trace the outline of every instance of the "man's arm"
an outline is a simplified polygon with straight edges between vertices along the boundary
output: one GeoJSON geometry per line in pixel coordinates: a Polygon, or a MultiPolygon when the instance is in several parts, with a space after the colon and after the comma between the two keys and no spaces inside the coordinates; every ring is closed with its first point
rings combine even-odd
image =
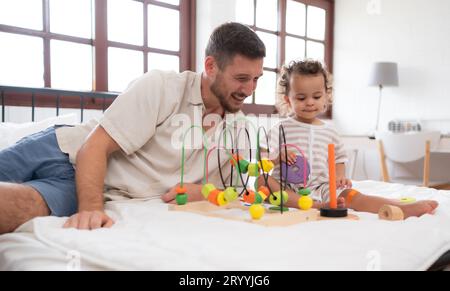
{"type": "Polygon", "coordinates": [[[121,149],[119,146],[101,126],[97,126],[93,132],[89,136],[86,141],[77,154],[76,165],[76,182],[78,201],[78,213],[72,216],[63,227],[69,227],[81,229],[94,229],[112,226],[113,222],[104,212],[103,191],[106,173],[108,157],[113,153],[121,149]]]}

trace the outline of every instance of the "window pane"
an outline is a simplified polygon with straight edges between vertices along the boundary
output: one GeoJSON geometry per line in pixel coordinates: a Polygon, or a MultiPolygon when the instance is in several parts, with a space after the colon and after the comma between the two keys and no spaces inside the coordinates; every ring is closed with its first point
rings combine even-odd
{"type": "Polygon", "coordinates": [[[75,90],[84,90],[88,91],[92,90],[92,47],[88,45],[74,43],[56,40],[51,40],[51,76],[52,88],[75,90]]]}
{"type": "Polygon", "coordinates": [[[252,0],[240,0],[235,2],[235,14],[236,16],[235,20],[238,22],[243,23],[249,25],[253,25],[254,23],[254,1],[252,0]]]}
{"type": "Polygon", "coordinates": [[[148,56],[148,69],[149,71],[154,69],[165,70],[172,70],[176,72],[179,72],[179,57],[177,56],[167,55],[155,53],[149,53],[148,56]]]}
{"type": "Polygon", "coordinates": [[[256,99],[256,104],[270,105],[274,105],[275,103],[276,91],[276,73],[268,71],[264,71],[264,73],[263,77],[259,79],[255,95],[256,99]]]}
{"type": "Polygon", "coordinates": [[[42,87],[44,86],[43,74],[44,74],[43,48],[43,42],[42,38],[24,36],[0,32],[0,84],[15,86],[42,87]]]}
{"type": "Polygon", "coordinates": [[[153,5],[148,5],[148,44],[150,47],[168,50],[177,51],[179,50],[180,34],[180,26],[179,28],[180,18],[179,11],[153,5]]]}
{"type": "Polygon", "coordinates": [[[128,50],[124,49],[114,48],[108,48],[108,90],[110,91],[121,92],[125,90],[131,81],[141,76],[144,72],[143,67],[143,53],[139,51],[128,50]]]}
{"type": "Polygon", "coordinates": [[[326,11],[323,9],[311,6],[308,6],[308,30],[307,34],[308,38],[311,38],[319,40],[324,40],[325,38],[325,33],[326,15],[326,11]]]}
{"type": "Polygon", "coordinates": [[[0,23],[3,24],[33,29],[39,30],[43,29],[42,5],[42,1],[30,0],[0,0],[0,23]]]}
{"type": "Polygon", "coordinates": [[[323,43],[314,42],[312,41],[308,41],[307,44],[307,57],[310,58],[324,62],[325,48],[323,43]]]}
{"type": "Polygon", "coordinates": [[[305,31],[306,7],[303,3],[295,2],[297,1],[287,0],[286,23],[286,30],[288,33],[295,34],[301,36],[305,36],[305,31]]]}
{"type": "Polygon", "coordinates": [[[277,65],[278,39],[276,35],[267,33],[259,32],[257,32],[258,35],[264,43],[266,47],[266,57],[264,60],[264,67],[275,68],[277,67],[277,65]]]}
{"type": "Polygon", "coordinates": [[[274,31],[278,31],[278,0],[257,0],[256,13],[257,18],[256,21],[256,27],[262,28],[274,31]]]}
{"type": "Polygon", "coordinates": [[[179,5],[180,0],[158,0],[156,1],[170,4],[175,5],[179,5]]]}
{"type": "Polygon", "coordinates": [[[112,1],[108,1],[108,40],[137,45],[143,45],[143,4],[137,1],[123,0],[114,0],[112,1]]]}
{"type": "Polygon", "coordinates": [[[75,1],[71,0],[50,0],[50,28],[51,32],[87,38],[92,38],[92,4],[91,0],[79,0],[75,1]]]}
{"type": "Polygon", "coordinates": [[[290,61],[295,60],[304,59],[305,57],[305,41],[302,39],[295,38],[291,37],[286,37],[286,57],[285,62],[287,65],[290,61]]]}

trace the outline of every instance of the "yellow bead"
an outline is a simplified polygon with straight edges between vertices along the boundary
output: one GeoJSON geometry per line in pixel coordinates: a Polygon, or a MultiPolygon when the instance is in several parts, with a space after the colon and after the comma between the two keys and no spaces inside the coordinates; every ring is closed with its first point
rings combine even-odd
{"type": "Polygon", "coordinates": [[[208,199],[208,197],[211,192],[212,191],[216,189],[214,185],[212,184],[205,184],[202,188],[202,190],[201,191],[205,199],[208,199]]]}
{"type": "Polygon", "coordinates": [[[223,206],[227,204],[228,203],[225,198],[224,192],[220,192],[217,198],[217,203],[219,206],[223,206]]]}
{"type": "Polygon", "coordinates": [[[313,204],[313,200],[308,196],[303,196],[298,199],[298,205],[300,209],[304,210],[308,210],[312,208],[313,204]]]}
{"type": "Polygon", "coordinates": [[[250,205],[249,211],[252,218],[252,219],[257,220],[261,219],[263,216],[265,212],[265,208],[260,204],[255,204],[251,206],[250,205]]]}
{"type": "Polygon", "coordinates": [[[262,159],[261,162],[258,162],[258,165],[261,170],[266,173],[270,172],[274,167],[274,165],[270,160],[266,159],[262,159]]]}

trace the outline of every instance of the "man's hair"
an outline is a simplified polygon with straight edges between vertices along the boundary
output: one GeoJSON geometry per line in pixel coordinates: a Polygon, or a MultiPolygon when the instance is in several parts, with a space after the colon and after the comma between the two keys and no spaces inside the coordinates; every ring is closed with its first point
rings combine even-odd
{"type": "Polygon", "coordinates": [[[218,64],[219,69],[223,70],[235,56],[239,54],[252,60],[266,57],[266,49],[264,44],[254,31],[242,24],[234,22],[229,22],[217,27],[211,35],[204,55],[214,57],[218,64]]]}
{"type": "Polygon", "coordinates": [[[309,59],[297,61],[292,61],[287,65],[283,66],[280,73],[280,77],[278,81],[277,88],[277,97],[276,106],[278,110],[281,115],[287,115],[290,113],[291,109],[288,104],[284,98],[284,96],[288,96],[291,90],[290,85],[291,75],[296,74],[306,76],[323,76],[325,83],[325,90],[327,94],[328,101],[328,105],[331,105],[332,101],[333,85],[332,75],[328,71],[324,65],[320,61],[309,59]]]}

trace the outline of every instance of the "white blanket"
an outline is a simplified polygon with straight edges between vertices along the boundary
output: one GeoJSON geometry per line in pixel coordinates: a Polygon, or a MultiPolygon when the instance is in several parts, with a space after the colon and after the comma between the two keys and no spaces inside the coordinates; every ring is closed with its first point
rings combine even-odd
{"type": "Polygon", "coordinates": [[[420,199],[434,199],[441,203],[435,215],[426,215],[420,218],[412,218],[399,222],[380,221],[374,214],[358,213],[361,221],[321,221],[305,223],[287,227],[265,227],[248,223],[225,220],[188,213],[168,211],[168,206],[157,200],[142,202],[133,201],[109,203],[106,208],[116,222],[113,228],[93,231],[84,231],[61,229],[64,218],[38,218],[20,227],[16,233],[0,236],[0,270],[198,270],[426,270],[441,256],[450,249],[450,192],[395,184],[366,181],[355,183],[355,188],[367,194],[375,194],[390,198],[413,197],[420,199]]]}

